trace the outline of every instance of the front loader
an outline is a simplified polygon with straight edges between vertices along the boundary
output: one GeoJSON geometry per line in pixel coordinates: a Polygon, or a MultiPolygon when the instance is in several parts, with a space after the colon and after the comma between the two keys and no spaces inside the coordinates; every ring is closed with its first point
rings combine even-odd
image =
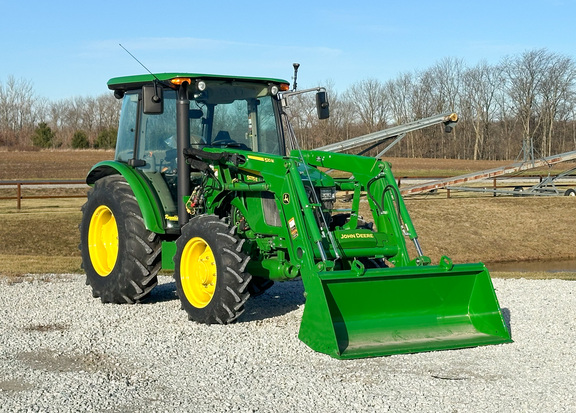
{"type": "MultiPolygon", "coordinates": [[[[86,178],[91,187],[80,227],[83,265],[94,294],[104,302],[131,303],[145,299],[156,284],[160,269],[174,271],[176,290],[189,319],[205,324],[236,322],[250,296],[261,294],[275,282],[302,278],[307,298],[298,337],[314,350],[344,359],[475,346],[511,342],[487,269],[481,264],[454,264],[444,256],[436,266],[422,253],[418,238],[388,163],[364,156],[300,149],[286,114],[288,98],[296,93],[285,80],[182,73],[165,73],[113,78],[107,84],[123,102],[115,158],[95,165],[86,178]],[[415,256],[411,257],[405,240],[414,244],[415,256]],[[368,203],[370,214],[363,218],[360,209],[368,203]],[[347,192],[349,201],[344,208],[339,199],[347,192]]],[[[325,90],[315,88],[318,117],[327,118],[329,108],[325,90]]]]}

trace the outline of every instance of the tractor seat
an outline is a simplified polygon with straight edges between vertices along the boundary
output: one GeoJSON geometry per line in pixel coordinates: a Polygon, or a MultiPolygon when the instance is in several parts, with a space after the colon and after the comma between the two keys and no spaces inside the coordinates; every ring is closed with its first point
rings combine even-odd
{"type": "Polygon", "coordinates": [[[212,146],[236,148],[246,150],[251,150],[245,144],[234,141],[236,140],[231,139],[230,135],[228,131],[220,130],[215,137],[212,142],[212,146]]]}

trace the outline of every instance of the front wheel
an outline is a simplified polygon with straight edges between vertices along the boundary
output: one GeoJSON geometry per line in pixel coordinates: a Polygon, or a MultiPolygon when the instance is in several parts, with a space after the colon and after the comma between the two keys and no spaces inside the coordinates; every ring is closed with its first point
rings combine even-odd
{"type": "Polygon", "coordinates": [[[241,251],[243,242],[235,233],[235,228],[224,222],[214,215],[203,215],[191,219],[189,223],[182,227],[181,235],[176,242],[177,250],[175,257],[175,280],[176,288],[182,304],[182,308],[188,313],[189,319],[206,324],[227,324],[236,320],[244,312],[244,305],[250,296],[249,286],[252,276],[244,270],[250,258],[241,251]]]}

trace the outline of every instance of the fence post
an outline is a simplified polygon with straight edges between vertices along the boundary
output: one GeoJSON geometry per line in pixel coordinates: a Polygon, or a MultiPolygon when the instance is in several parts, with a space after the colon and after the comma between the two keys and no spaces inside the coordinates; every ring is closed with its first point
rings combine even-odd
{"type": "Polygon", "coordinates": [[[20,210],[21,208],[21,184],[19,181],[17,184],[17,209],[20,210]]]}

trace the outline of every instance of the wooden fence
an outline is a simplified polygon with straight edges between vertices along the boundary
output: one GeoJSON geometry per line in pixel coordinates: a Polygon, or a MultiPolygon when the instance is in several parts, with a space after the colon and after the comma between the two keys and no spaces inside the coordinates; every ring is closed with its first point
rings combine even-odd
{"type": "MultiPolygon", "coordinates": [[[[57,195],[53,194],[35,195],[23,195],[22,191],[23,187],[30,186],[30,187],[37,186],[59,188],[66,188],[70,189],[82,185],[89,188],[84,180],[52,180],[48,181],[36,180],[24,180],[20,181],[0,181],[0,189],[3,187],[8,187],[16,190],[16,194],[12,196],[0,196],[0,200],[15,199],[17,204],[17,209],[21,209],[22,199],[38,199],[61,198],[81,198],[86,197],[86,194],[77,195],[71,194],[57,195]]],[[[505,182],[512,179],[505,177],[492,178],[492,189],[513,187],[518,184],[508,185],[505,182]]],[[[402,180],[414,179],[421,180],[432,180],[440,178],[420,177],[399,177],[397,180],[398,185],[402,187],[402,180]]],[[[523,176],[519,178],[530,179],[542,180],[542,176],[523,176]]],[[[447,197],[450,198],[450,188],[447,191],[447,197]]]]}
{"type": "Polygon", "coordinates": [[[81,198],[86,197],[86,194],[79,195],[71,194],[57,195],[53,194],[37,195],[23,195],[22,188],[28,186],[32,187],[37,186],[51,188],[73,188],[77,185],[85,185],[87,189],[88,187],[85,180],[52,180],[48,181],[34,180],[25,180],[21,181],[0,181],[0,188],[5,187],[16,189],[16,194],[13,196],[4,196],[0,197],[0,200],[15,199],[17,204],[17,209],[21,209],[22,199],[37,199],[60,198],[81,198]]]}

